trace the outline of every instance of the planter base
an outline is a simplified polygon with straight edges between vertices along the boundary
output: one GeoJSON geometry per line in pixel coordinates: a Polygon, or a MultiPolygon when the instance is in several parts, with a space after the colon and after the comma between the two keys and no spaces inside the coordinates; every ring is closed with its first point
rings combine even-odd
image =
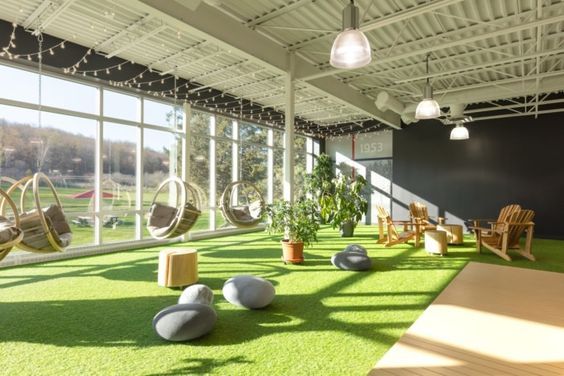
{"type": "Polygon", "coordinates": [[[354,235],[355,223],[351,222],[346,222],[341,225],[340,230],[341,237],[353,237],[354,235]]]}
{"type": "Polygon", "coordinates": [[[287,241],[281,241],[283,250],[282,262],[286,263],[299,264],[304,261],[303,253],[304,243],[291,243],[287,241]]]}

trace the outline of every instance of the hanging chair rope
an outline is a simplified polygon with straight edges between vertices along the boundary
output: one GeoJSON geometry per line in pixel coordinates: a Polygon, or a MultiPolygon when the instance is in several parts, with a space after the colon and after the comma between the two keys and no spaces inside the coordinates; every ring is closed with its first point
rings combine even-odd
{"type": "Polygon", "coordinates": [[[265,202],[257,187],[253,184],[249,182],[240,180],[230,183],[223,192],[220,201],[220,209],[224,218],[233,225],[240,228],[247,228],[254,227],[261,222],[265,206],[265,202]],[[249,203],[248,192],[246,197],[247,199],[246,205],[240,206],[233,205],[233,194],[245,186],[254,191],[258,197],[258,199],[249,203]]]}

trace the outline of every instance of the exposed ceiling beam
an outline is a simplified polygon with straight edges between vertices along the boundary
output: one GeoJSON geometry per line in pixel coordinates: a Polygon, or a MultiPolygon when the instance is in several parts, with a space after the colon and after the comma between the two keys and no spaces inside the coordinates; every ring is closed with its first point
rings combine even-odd
{"type": "Polygon", "coordinates": [[[224,53],[224,51],[216,51],[216,52],[196,58],[196,59],[188,61],[165,71],[160,74],[163,75],[169,74],[184,68],[191,65],[195,65],[195,64],[215,57],[224,53]]]}
{"type": "Polygon", "coordinates": [[[251,27],[256,26],[280,16],[296,9],[300,7],[309,3],[315,2],[315,0],[296,0],[292,2],[264,15],[258,17],[246,23],[246,27],[251,27]]]}
{"type": "MultiPolygon", "coordinates": [[[[466,65],[473,66],[473,59],[479,59],[483,56],[485,52],[491,52],[503,56],[512,56],[505,51],[511,51],[512,49],[521,45],[534,45],[536,41],[535,37],[514,42],[499,45],[495,47],[485,49],[481,48],[470,52],[463,52],[450,55],[446,57],[442,57],[440,61],[442,64],[449,65],[453,64],[457,65],[461,63],[466,65]]],[[[390,81],[394,80],[394,76],[399,77],[403,75],[407,78],[411,78],[414,72],[425,72],[425,61],[419,61],[414,63],[397,67],[366,73],[356,73],[343,79],[343,81],[349,84],[358,80],[365,84],[371,79],[377,76],[377,79],[386,78],[390,81]]],[[[547,42],[554,40],[560,41],[564,39],[564,33],[556,33],[558,34],[547,35],[543,38],[547,42]]],[[[365,88],[365,93],[373,90],[369,88],[365,88]]],[[[433,63],[431,65],[431,71],[435,71],[433,63]]]]}
{"type": "Polygon", "coordinates": [[[77,0],[65,0],[64,2],[56,7],[51,14],[41,21],[41,25],[43,29],[47,28],[50,24],[56,20],[71,4],[77,0]]]}
{"type": "MultiPolygon", "coordinates": [[[[276,70],[284,74],[287,70],[288,53],[284,47],[279,45],[205,3],[201,4],[195,11],[191,11],[178,2],[153,0],[124,0],[131,6],[150,14],[157,16],[173,27],[186,30],[197,37],[209,40],[226,50],[231,50],[267,68],[276,70]]],[[[331,77],[326,77],[318,80],[311,80],[310,85],[321,90],[334,99],[354,107],[359,111],[397,129],[401,129],[401,123],[398,115],[389,111],[384,113],[378,110],[371,99],[345,84],[331,77]]],[[[304,72],[307,76],[319,71],[316,67],[296,55],[296,71],[304,72]]]]}
{"type": "Polygon", "coordinates": [[[146,33],[144,33],[139,37],[134,39],[128,43],[119,48],[108,53],[107,58],[111,58],[149,39],[163,31],[168,27],[165,25],[161,25],[146,33]]]}
{"type": "MultiPolygon", "coordinates": [[[[384,27],[397,22],[406,20],[434,10],[454,4],[463,1],[461,0],[438,0],[433,2],[417,5],[389,15],[377,19],[370,22],[365,23],[360,26],[360,31],[367,32],[379,28],[384,27]]],[[[339,29],[332,33],[327,33],[314,38],[301,41],[291,45],[290,48],[294,50],[300,49],[304,46],[330,36],[339,31],[339,29]]]]}
{"type": "Polygon", "coordinates": [[[22,27],[26,29],[32,26],[48,7],[52,5],[52,1],[50,0],[43,0],[43,1],[39,6],[35,8],[33,12],[21,23],[22,27]]]}
{"type": "Polygon", "coordinates": [[[106,47],[109,47],[112,43],[133,31],[138,28],[145,25],[153,16],[149,15],[143,17],[132,23],[123,29],[113,35],[109,38],[102,42],[97,46],[97,50],[103,51],[106,47]]]}
{"type": "MultiPolygon", "coordinates": [[[[392,63],[404,59],[424,55],[438,51],[445,50],[462,45],[483,41],[483,40],[526,30],[553,23],[564,22],[564,15],[560,15],[552,16],[524,23],[520,23],[516,25],[495,30],[489,32],[473,34],[469,37],[459,39],[450,41],[445,41],[445,36],[440,34],[434,37],[418,40],[431,46],[412,49],[408,52],[380,59],[375,59],[369,66],[379,65],[392,63]],[[433,41],[439,42],[442,41],[442,43],[433,43],[433,41]]],[[[328,76],[347,71],[342,69],[330,69],[323,71],[319,71],[315,74],[307,75],[302,72],[296,72],[296,76],[300,79],[307,80],[312,80],[328,76]]],[[[463,32],[467,30],[462,29],[458,32],[463,32]]]]}
{"type": "MultiPolygon", "coordinates": [[[[494,84],[489,82],[490,86],[480,86],[488,83],[473,85],[470,87],[461,87],[459,91],[447,93],[441,96],[435,96],[439,103],[443,106],[462,103],[478,103],[503,99],[533,95],[540,93],[550,93],[564,90],[564,71],[539,74],[526,78],[524,82],[519,78],[500,81],[493,87],[490,85],[494,84]],[[541,79],[540,83],[537,88],[536,79],[541,79]],[[541,80],[544,78],[549,78],[551,79],[541,80]]],[[[407,104],[403,112],[410,113],[415,111],[417,104],[407,104]]]]}
{"type": "Polygon", "coordinates": [[[445,78],[450,76],[457,75],[490,67],[502,67],[503,65],[534,59],[534,60],[551,55],[556,55],[564,53],[564,48],[554,50],[536,53],[528,55],[505,59],[497,60],[482,64],[472,65],[464,68],[460,68],[423,75],[401,80],[397,80],[396,83],[399,84],[424,80],[427,78],[445,78]]]}

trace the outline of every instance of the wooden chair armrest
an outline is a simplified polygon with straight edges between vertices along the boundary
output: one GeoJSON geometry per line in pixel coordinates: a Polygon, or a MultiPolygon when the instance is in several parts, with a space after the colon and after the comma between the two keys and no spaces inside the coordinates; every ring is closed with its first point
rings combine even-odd
{"type": "Polygon", "coordinates": [[[489,218],[473,218],[475,219],[470,218],[472,219],[468,219],[465,221],[473,222],[477,221],[480,222],[484,222],[497,221],[497,219],[489,218]]]}
{"type": "Polygon", "coordinates": [[[398,223],[406,225],[421,226],[421,224],[420,223],[405,221],[391,221],[394,223],[398,223]]]}
{"type": "Polygon", "coordinates": [[[509,225],[519,225],[530,226],[534,226],[534,222],[521,223],[505,222],[503,223],[507,223],[509,225]]]}
{"type": "Polygon", "coordinates": [[[469,228],[473,230],[480,231],[491,232],[491,228],[487,228],[474,226],[469,226],[469,228]]]}

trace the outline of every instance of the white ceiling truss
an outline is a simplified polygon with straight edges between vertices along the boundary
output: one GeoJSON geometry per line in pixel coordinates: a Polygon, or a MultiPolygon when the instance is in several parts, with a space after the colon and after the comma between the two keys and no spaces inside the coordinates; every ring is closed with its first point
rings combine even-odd
{"type": "Polygon", "coordinates": [[[328,63],[331,44],[341,26],[341,13],[346,1],[342,0],[91,0],[5,0],[0,11],[0,18],[30,28],[42,27],[46,33],[93,49],[110,57],[115,56],[138,63],[165,74],[172,74],[202,85],[191,93],[214,88],[283,112],[285,106],[284,79],[288,71],[290,56],[294,56],[296,84],[296,116],[322,127],[374,120],[395,128],[401,127],[400,116],[413,112],[425,80],[430,78],[437,100],[444,107],[457,103],[469,104],[468,111],[477,120],[493,117],[530,116],[559,111],[563,102],[549,94],[564,91],[564,0],[357,0],[361,15],[361,28],[367,36],[373,50],[373,62],[365,68],[351,71],[333,69],[328,63]],[[374,102],[384,90],[401,104],[402,111],[379,109],[374,102]],[[426,75],[424,59],[430,53],[430,73],[426,75]]]}

